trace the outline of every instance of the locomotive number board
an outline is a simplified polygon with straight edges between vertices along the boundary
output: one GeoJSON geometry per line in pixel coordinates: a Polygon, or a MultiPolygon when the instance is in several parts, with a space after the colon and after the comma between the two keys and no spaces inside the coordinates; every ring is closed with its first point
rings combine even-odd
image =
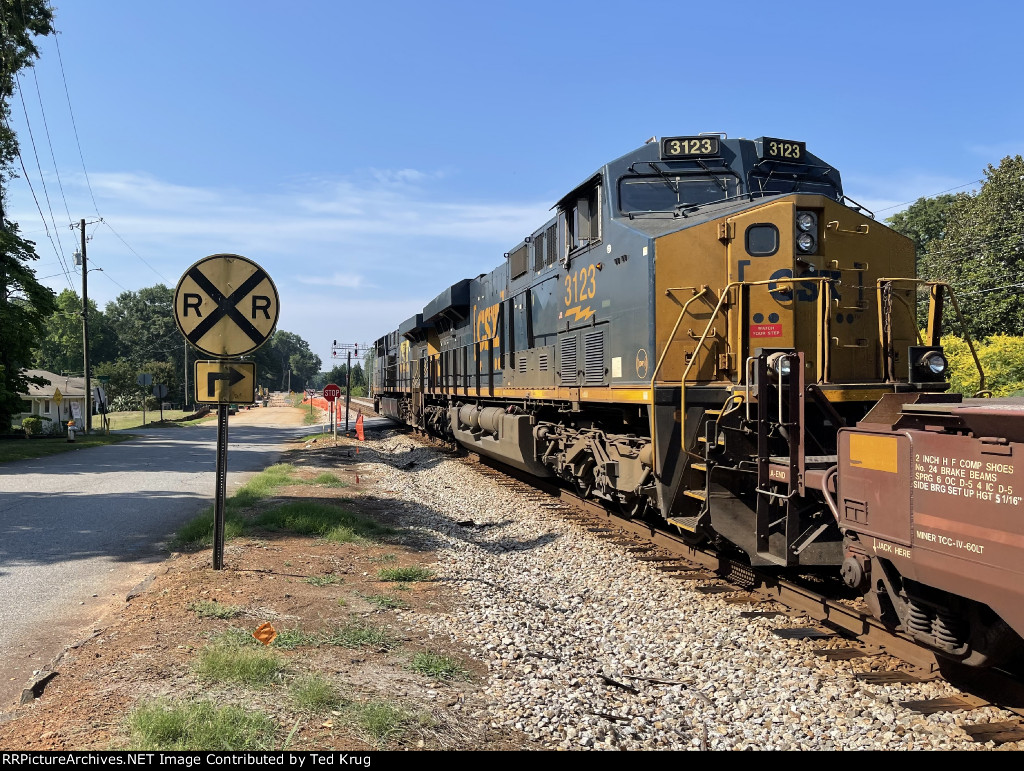
{"type": "Polygon", "coordinates": [[[796,161],[805,161],[806,143],[763,136],[762,141],[761,158],[766,159],[796,161]]]}
{"type": "Polygon", "coordinates": [[[708,136],[683,136],[679,137],[666,137],[661,139],[661,158],[667,159],[716,156],[720,156],[720,141],[718,137],[708,136]]]}

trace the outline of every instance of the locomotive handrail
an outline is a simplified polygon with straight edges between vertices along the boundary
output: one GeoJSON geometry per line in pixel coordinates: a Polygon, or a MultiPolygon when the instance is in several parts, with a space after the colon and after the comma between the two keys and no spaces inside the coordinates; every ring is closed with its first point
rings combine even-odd
{"type": "Polygon", "coordinates": [[[683,304],[676,322],[656,365],[651,377],[651,388],[653,390],[657,375],[667,355],[669,349],[675,338],[676,333],[689,305],[694,301],[702,296],[710,290],[709,285],[703,285],[699,292],[696,287],[685,287],[669,288],[665,290],[667,295],[677,291],[689,290],[695,293],[683,304]]]}
{"type": "MultiPolygon", "coordinates": [[[[736,281],[728,283],[720,294],[719,301],[709,319],[703,333],[694,350],[694,354],[686,366],[681,378],[680,429],[683,451],[687,453],[685,424],[686,420],[686,381],[691,369],[698,358],[697,353],[703,346],[719,313],[724,305],[731,291],[736,288],[777,284],[814,281],[820,283],[829,283],[835,280],[827,276],[805,277],[783,277],[753,281],[736,281]]],[[[748,377],[744,371],[743,378],[748,377]]]]}
{"type": "MultiPolygon", "coordinates": [[[[979,374],[979,393],[985,391],[985,374],[953,290],[947,282],[931,281],[922,279],[899,277],[883,277],[876,280],[876,291],[879,301],[879,327],[880,343],[886,356],[890,359],[891,338],[888,325],[883,318],[882,291],[883,283],[890,285],[897,282],[910,283],[929,287],[930,303],[928,336],[930,345],[937,345],[941,336],[940,321],[938,311],[942,306],[942,290],[947,291],[952,302],[956,316],[979,374]]],[[[887,379],[894,380],[894,375],[888,371],[884,373],[887,379]]],[[[915,329],[920,343],[921,336],[914,317],[915,329]]]]}

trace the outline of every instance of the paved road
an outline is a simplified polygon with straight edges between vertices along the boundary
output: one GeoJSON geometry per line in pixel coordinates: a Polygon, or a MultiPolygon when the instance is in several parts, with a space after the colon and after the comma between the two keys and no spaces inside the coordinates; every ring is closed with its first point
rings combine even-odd
{"type": "MultiPolygon", "coordinates": [[[[44,458],[0,465],[0,660],[3,664],[0,682],[0,713],[8,708],[34,670],[43,668],[69,643],[91,630],[92,623],[107,609],[123,603],[125,592],[142,580],[168,552],[162,545],[174,530],[212,502],[214,495],[216,424],[144,431],[135,439],[113,445],[70,452],[44,458]]],[[[228,492],[243,483],[250,473],[274,463],[287,439],[305,434],[309,429],[241,425],[233,417],[229,427],[228,492]]]]}

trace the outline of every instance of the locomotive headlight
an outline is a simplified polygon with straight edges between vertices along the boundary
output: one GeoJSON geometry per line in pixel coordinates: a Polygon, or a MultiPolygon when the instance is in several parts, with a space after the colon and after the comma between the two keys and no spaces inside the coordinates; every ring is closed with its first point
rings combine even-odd
{"type": "Polygon", "coordinates": [[[797,247],[803,252],[808,253],[815,251],[816,245],[816,239],[811,233],[801,233],[796,240],[797,247]]]}
{"type": "Polygon", "coordinates": [[[791,361],[788,354],[783,352],[777,352],[768,356],[767,365],[769,371],[782,377],[788,377],[791,371],[791,361]]]}
{"type": "Polygon", "coordinates": [[[805,211],[800,211],[796,217],[796,224],[799,230],[806,232],[812,232],[816,230],[817,218],[813,212],[805,211]]]}
{"type": "Polygon", "coordinates": [[[920,366],[925,367],[932,374],[937,376],[945,373],[948,367],[948,362],[942,353],[935,351],[930,351],[920,358],[920,366]]]}

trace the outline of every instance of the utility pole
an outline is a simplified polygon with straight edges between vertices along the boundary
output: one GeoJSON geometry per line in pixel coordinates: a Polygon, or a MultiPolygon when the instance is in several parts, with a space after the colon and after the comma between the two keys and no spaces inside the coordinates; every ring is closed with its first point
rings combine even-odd
{"type": "Polygon", "coordinates": [[[90,433],[92,425],[92,408],[89,351],[87,278],[86,233],[86,222],[84,218],[80,220],[81,240],[82,295],[83,335],[83,353],[85,396],[85,432],[90,433]]]}

